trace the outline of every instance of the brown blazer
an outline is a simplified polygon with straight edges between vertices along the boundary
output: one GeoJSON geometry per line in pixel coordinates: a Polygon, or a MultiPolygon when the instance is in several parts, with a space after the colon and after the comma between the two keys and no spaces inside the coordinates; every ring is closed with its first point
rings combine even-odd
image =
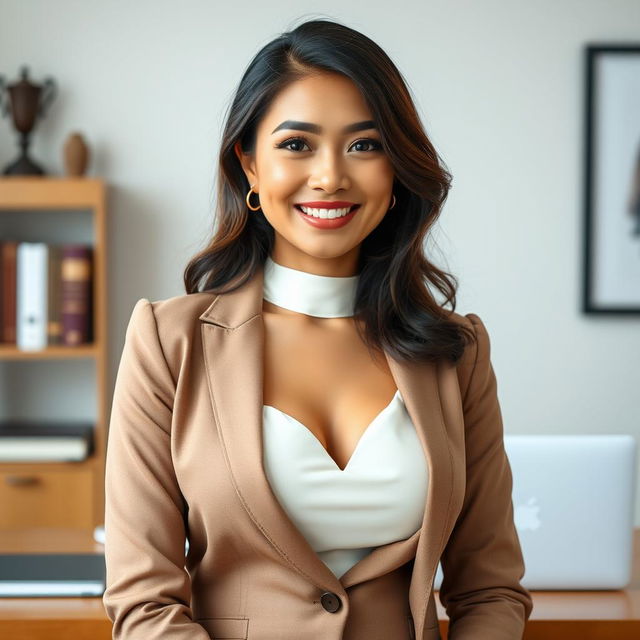
{"type": "Polygon", "coordinates": [[[201,640],[212,639],[285,640],[437,640],[440,636],[432,587],[439,559],[444,577],[439,596],[449,616],[449,640],[520,640],[532,607],[530,593],[519,584],[525,567],[513,519],[511,470],[503,444],[503,427],[487,331],[477,314],[451,316],[476,330],[477,345],[469,345],[459,365],[399,363],[387,355],[391,371],[418,433],[429,467],[430,479],[422,527],[409,538],[376,548],[338,579],[320,559],[273,495],[262,467],[263,320],[262,315],[263,269],[236,291],[220,295],[198,293],[152,302],[144,298],[137,301],[129,322],[115,386],[106,459],[106,547],[107,585],[103,601],[117,640],[201,640]],[[185,535],[189,541],[189,553],[185,559],[185,535]]]}

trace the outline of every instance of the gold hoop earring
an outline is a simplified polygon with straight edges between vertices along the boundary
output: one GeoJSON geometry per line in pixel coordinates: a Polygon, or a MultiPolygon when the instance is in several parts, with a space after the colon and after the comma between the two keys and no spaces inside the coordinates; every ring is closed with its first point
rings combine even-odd
{"type": "Polygon", "coordinates": [[[259,205],[255,208],[251,206],[250,201],[250,196],[253,191],[253,185],[252,185],[249,190],[247,194],[245,199],[247,206],[250,210],[255,211],[259,210],[261,207],[261,205],[259,205]]]}
{"type": "Polygon", "coordinates": [[[396,199],[395,194],[392,194],[393,202],[393,204],[388,208],[391,209],[395,206],[396,202],[396,199]]]}

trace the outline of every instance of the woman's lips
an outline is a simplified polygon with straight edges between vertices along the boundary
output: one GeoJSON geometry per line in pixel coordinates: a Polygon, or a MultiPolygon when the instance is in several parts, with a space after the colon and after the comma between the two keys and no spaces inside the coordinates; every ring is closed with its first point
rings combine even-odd
{"type": "Polygon", "coordinates": [[[336,208],[349,208],[359,205],[351,201],[311,201],[309,202],[304,202],[296,203],[295,206],[303,206],[307,208],[321,208],[329,209],[336,208]]]}
{"type": "Polygon", "coordinates": [[[346,225],[353,218],[361,206],[357,204],[352,207],[351,211],[344,216],[333,218],[321,218],[306,214],[302,210],[299,205],[294,205],[294,208],[305,221],[312,226],[319,229],[335,229],[346,225]]]}
{"type": "Polygon", "coordinates": [[[350,204],[352,205],[346,204],[338,207],[332,206],[325,206],[327,205],[319,206],[315,206],[303,204],[294,204],[294,207],[301,211],[302,211],[302,205],[306,208],[323,209],[331,210],[332,209],[342,209],[350,207],[350,212],[360,207],[360,204],[350,204]]]}

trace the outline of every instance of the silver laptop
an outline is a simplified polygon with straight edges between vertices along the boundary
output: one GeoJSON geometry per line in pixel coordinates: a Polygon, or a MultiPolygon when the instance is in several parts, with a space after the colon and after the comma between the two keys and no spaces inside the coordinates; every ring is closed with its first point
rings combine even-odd
{"type": "MultiPolygon", "coordinates": [[[[544,590],[586,590],[621,589],[628,585],[631,578],[635,496],[637,443],[632,435],[504,435],[505,448],[512,469],[514,518],[525,561],[525,574],[521,582],[527,589],[544,590]]],[[[434,585],[439,590],[443,577],[442,568],[439,563],[434,585]]]]}

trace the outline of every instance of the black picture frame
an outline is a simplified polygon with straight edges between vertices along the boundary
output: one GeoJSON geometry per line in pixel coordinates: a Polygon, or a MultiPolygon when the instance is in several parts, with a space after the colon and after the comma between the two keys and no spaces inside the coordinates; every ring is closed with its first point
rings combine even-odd
{"type": "Polygon", "coordinates": [[[582,311],[587,314],[640,314],[640,43],[618,44],[599,44],[585,45],[585,129],[583,283],[582,311]]]}

